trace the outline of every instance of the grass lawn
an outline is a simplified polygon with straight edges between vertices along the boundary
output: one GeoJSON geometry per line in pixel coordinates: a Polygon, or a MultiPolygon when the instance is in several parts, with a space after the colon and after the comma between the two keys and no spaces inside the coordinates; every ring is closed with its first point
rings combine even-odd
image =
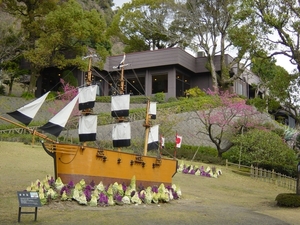
{"type": "MultiPolygon", "coordinates": [[[[140,224],[144,225],[151,224],[236,224],[276,224],[280,225],[287,224],[299,224],[300,218],[300,208],[291,209],[276,207],[275,197],[280,193],[292,192],[287,189],[234,173],[224,167],[220,167],[224,174],[217,179],[184,174],[176,174],[172,182],[180,187],[182,192],[182,199],[163,204],[98,207],[81,206],[74,202],[52,202],[48,205],[40,207],[38,211],[37,220],[34,224],[119,224],[125,225],[140,224]]],[[[18,207],[17,191],[21,191],[38,179],[42,179],[48,174],[53,175],[53,159],[45,153],[41,146],[32,146],[21,143],[0,142],[0,170],[1,174],[0,183],[0,224],[32,224],[34,220],[34,215],[21,214],[21,223],[18,223],[18,207]]],[[[192,165],[208,166],[199,162],[193,162],[192,165]]],[[[23,208],[22,211],[33,211],[35,208],[23,208]]]]}

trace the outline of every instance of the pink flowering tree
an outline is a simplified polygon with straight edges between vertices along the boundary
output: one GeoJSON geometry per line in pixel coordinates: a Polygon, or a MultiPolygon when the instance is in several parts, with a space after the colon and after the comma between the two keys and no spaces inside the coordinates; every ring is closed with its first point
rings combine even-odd
{"type": "Polygon", "coordinates": [[[197,117],[203,125],[203,129],[197,132],[202,134],[207,135],[212,142],[216,147],[218,152],[218,156],[221,157],[223,153],[229,150],[234,144],[230,140],[235,136],[244,132],[249,128],[259,126],[261,123],[258,112],[253,106],[247,105],[244,99],[239,98],[234,94],[230,94],[229,91],[217,93],[209,91],[208,92],[212,97],[211,103],[205,104],[202,110],[196,111],[197,117]]]}
{"type": "MultiPolygon", "coordinates": [[[[60,79],[60,83],[62,84],[61,88],[62,90],[57,92],[58,98],[61,100],[56,100],[55,103],[55,107],[49,109],[50,113],[52,113],[54,116],[59,111],[73,99],[78,93],[78,89],[69,83],[62,79],[60,79]]],[[[70,119],[72,118],[76,118],[76,116],[80,115],[80,112],[78,108],[78,102],[74,108],[69,120],[66,125],[66,128],[69,129],[69,127],[75,127],[78,121],[77,119],[70,119]]]]}

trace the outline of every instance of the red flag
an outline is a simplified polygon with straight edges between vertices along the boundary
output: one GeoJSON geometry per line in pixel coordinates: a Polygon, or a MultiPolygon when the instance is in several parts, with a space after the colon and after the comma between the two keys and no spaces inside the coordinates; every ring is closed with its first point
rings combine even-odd
{"type": "Polygon", "coordinates": [[[176,134],[176,148],[180,148],[181,146],[182,140],[182,136],[180,136],[176,134]]]}

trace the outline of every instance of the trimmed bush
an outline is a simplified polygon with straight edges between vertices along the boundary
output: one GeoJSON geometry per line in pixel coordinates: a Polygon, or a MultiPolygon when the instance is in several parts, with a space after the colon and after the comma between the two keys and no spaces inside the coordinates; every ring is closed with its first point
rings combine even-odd
{"type": "MultiPolygon", "coordinates": [[[[179,159],[194,159],[194,161],[201,161],[207,163],[214,163],[219,164],[223,160],[217,158],[217,151],[215,148],[207,146],[202,146],[182,145],[180,149],[176,149],[176,157],[179,159]]],[[[167,142],[169,143],[165,143],[165,150],[168,152],[174,152],[175,148],[175,143],[171,143],[167,142]]]]}
{"type": "Polygon", "coordinates": [[[300,207],[300,195],[298,195],[294,193],[281,193],[280,195],[279,193],[275,199],[276,202],[277,200],[277,204],[278,206],[287,207],[292,207],[292,208],[296,207],[300,207]]]}

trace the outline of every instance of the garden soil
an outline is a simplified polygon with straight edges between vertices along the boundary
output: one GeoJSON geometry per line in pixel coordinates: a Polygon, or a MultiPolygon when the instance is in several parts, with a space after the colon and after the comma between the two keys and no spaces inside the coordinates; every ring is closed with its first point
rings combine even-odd
{"type": "MultiPolygon", "coordinates": [[[[173,183],[181,188],[182,194],[181,199],[166,203],[146,205],[135,205],[100,207],[81,206],[74,202],[53,201],[49,204],[38,208],[37,221],[34,221],[34,214],[21,214],[21,223],[18,223],[18,211],[19,207],[16,193],[23,190],[38,179],[42,180],[48,174],[53,175],[53,159],[45,153],[41,146],[31,146],[20,143],[0,142],[0,224],[57,224],[71,225],[108,224],[132,225],[139,224],[145,225],[160,224],[185,225],[194,224],[209,225],[213,224],[228,225],[236,224],[247,225],[253,224],[274,225],[300,224],[300,208],[281,208],[276,205],[275,198],[279,193],[292,192],[285,188],[234,173],[229,168],[219,167],[223,173],[219,178],[211,178],[177,173],[173,179],[173,183]]],[[[198,162],[186,162],[190,164],[207,167],[208,165],[198,162]]],[[[34,209],[22,207],[22,211],[34,211],[34,209]]]]}

